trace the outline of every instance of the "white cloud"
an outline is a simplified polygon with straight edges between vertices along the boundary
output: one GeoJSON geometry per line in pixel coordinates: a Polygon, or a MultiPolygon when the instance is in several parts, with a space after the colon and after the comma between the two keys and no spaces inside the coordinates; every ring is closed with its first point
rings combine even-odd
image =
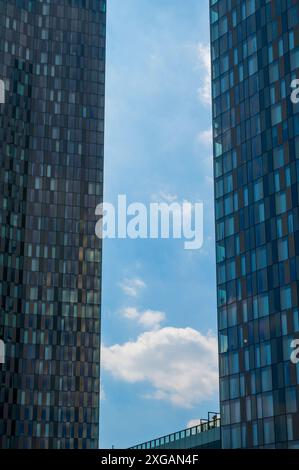
{"type": "Polygon", "coordinates": [[[121,315],[128,319],[135,319],[139,317],[139,313],[137,309],[133,307],[129,307],[122,309],[121,312],[120,311],[121,315]]]}
{"type": "Polygon", "coordinates": [[[202,420],[198,419],[192,419],[194,420],[190,420],[187,424],[186,427],[187,429],[190,428],[194,427],[201,424],[200,421],[202,420]]]}
{"type": "Polygon", "coordinates": [[[212,334],[204,335],[191,328],[182,329],[171,327],[165,328],[141,334],[136,341],[130,341],[126,343],[102,347],[102,367],[111,373],[116,379],[130,383],[147,382],[151,388],[145,396],[152,399],[163,400],[178,406],[187,408],[192,407],[202,401],[212,399],[217,392],[218,385],[217,350],[217,340],[212,334]]]}
{"type": "Polygon", "coordinates": [[[137,297],[139,293],[146,285],[141,279],[125,279],[120,285],[121,288],[126,295],[133,297],[137,297]]]}
{"type": "Polygon", "coordinates": [[[147,330],[158,329],[160,328],[161,324],[166,318],[165,312],[149,310],[141,311],[134,307],[126,307],[119,312],[124,317],[130,320],[136,320],[138,324],[147,330]]]}
{"type": "Polygon", "coordinates": [[[212,128],[205,130],[200,132],[197,137],[198,142],[204,145],[204,146],[212,148],[213,141],[213,137],[212,128]]]}
{"type": "Polygon", "coordinates": [[[198,96],[201,103],[207,106],[211,106],[211,69],[210,50],[210,46],[206,44],[199,43],[197,48],[200,70],[202,75],[201,82],[200,86],[198,90],[198,96]]]}
{"type": "Polygon", "coordinates": [[[164,312],[148,310],[140,314],[139,320],[138,320],[140,324],[141,325],[147,329],[156,329],[160,328],[160,324],[166,319],[166,316],[164,312]]]}

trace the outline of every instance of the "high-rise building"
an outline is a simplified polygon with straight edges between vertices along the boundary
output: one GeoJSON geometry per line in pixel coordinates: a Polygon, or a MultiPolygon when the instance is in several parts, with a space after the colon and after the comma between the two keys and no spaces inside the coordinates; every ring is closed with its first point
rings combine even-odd
{"type": "Polygon", "coordinates": [[[216,237],[219,343],[220,353],[220,388],[222,435],[222,447],[227,448],[299,448],[299,366],[291,362],[292,340],[299,336],[299,161],[299,106],[291,101],[291,82],[299,76],[299,0],[210,0],[212,72],[216,237]]]}
{"type": "Polygon", "coordinates": [[[5,102],[0,105],[0,334],[2,350],[5,344],[4,364],[0,364],[0,448],[97,448],[99,429],[99,369],[101,277],[101,243],[95,236],[95,207],[101,201],[103,188],[103,155],[106,0],[0,0],[0,78],[5,85],[5,102]]]}

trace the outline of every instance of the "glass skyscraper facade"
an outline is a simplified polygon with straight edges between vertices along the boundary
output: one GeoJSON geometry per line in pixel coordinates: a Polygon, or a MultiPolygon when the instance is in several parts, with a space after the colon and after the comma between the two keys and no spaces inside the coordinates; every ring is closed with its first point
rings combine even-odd
{"type": "Polygon", "coordinates": [[[0,448],[97,448],[99,429],[99,400],[101,268],[101,242],[95,236],[95,206],[102,201],[103,183],[103,170],[106,2],[102,0],[0,0],[0,78],[5,84],[5,103],[0,105],[0,338],[5,342],[5,363],[0,365],[0,448]]]}
{"type": "Polygon", "coordinates": [[[291,102],[291,81],[299,77],[299,0],[210,0],[212,74],[215,196],[218,321],[219,333],[220,383],[222,442],[223,448],[299,448],[299,366],[291,362],[291,341],[299,335],[299,106],[291,102]]]}

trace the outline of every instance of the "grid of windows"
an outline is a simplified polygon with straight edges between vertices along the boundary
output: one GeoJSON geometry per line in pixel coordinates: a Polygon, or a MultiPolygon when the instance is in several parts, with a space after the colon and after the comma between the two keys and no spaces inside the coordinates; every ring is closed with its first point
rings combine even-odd
{"type": "Polygon", "coordinates": [[[281,448],[299,448],[299,368],[290,361],[292,339],[299,337],[298,297],[299,253],[299,106],[291,103],[291,81],[299,76],[299,8],[297,0],[210,0],[212,74],[216,237],[218,318],[220,361],[220,391],[222,423],[222,443],[224,448],[254,447],[281,448]]]}
{"type": "Polygon", "coordinates": [[[99,396],[100,291],[101,263],[101,244],[94,234],[96,205],[102,200],[103,182],[103,157],[106,0],[6,0],[0,2],[0,76],[6,84],[6,101],[0,107],[0,333],[6,344],[6,362],[0,369],[0,448],[98,448],[99,396]]]}

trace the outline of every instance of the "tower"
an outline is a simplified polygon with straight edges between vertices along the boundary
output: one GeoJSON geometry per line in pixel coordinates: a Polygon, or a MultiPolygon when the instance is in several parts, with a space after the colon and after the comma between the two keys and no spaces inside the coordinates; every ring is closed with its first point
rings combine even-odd
{"type": "Polygon", "coordinates": [[[103,194],[103,160],[106,0],[3,0],[0,4],[0,77],[5,85],[5,100],[0,107],[0,337],[5,345],[5,361],[0,367],[0,448],[97,448],[99,429],[100,308],[101,296],[101,243],[94,235],[95,219],[94,211],[103,194]]]}
{"type": "Polygon", "coordinates": [[[299,213],[298,209],[299,107],[291,101],[291,83],[299,75],[299,8],[297,0],[210,0],[211,32],[215,195],[218,321],[219,332],[220,390],[222,429],[222,444],[224,448],[299,448],[299,368],[291,359],[291,343],[299,334],[298,295],[299,213]]]}

